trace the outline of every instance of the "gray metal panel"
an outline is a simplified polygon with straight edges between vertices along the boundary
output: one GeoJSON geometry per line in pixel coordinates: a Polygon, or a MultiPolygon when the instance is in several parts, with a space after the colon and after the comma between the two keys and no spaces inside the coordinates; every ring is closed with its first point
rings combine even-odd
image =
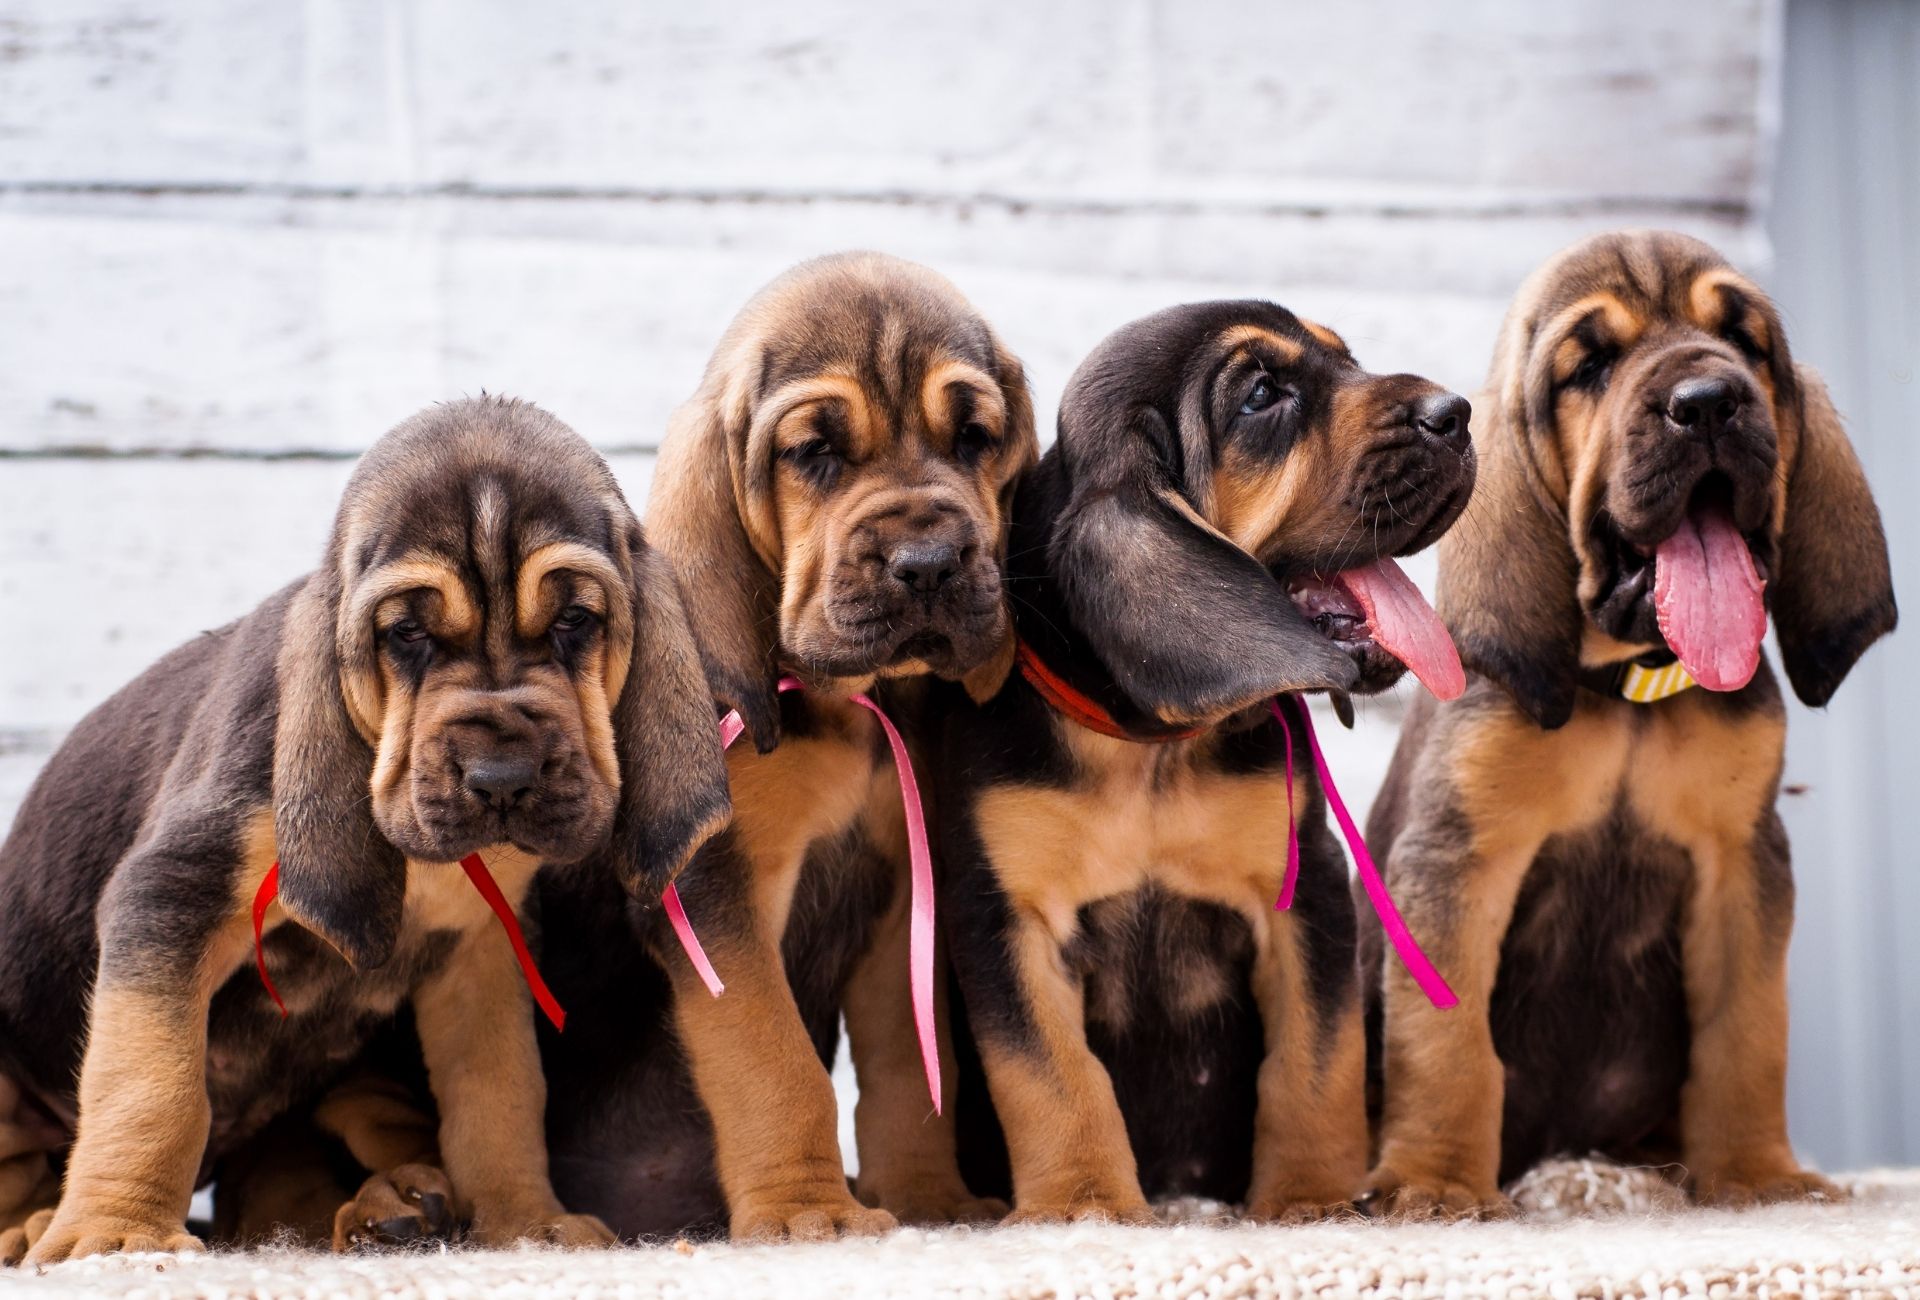
{"type": "MultiPolygon", "coordinates": [[[[1883,506],[1899,596],[1920,592],[1920,437],[1920,90],[1920,7],[1903,0],[1793,0],[1788,9],[1781,148],[1770,225],[1777,258],[1769,281],[1786,316],[1794,353],[1824,373],[1883,506]]],[[[1910,627],[1869,653],[1824,715],[1793,706],[1785,781],[1809,788],[1782,800],[1794,846],[1799,893],[1790,985],[1793,1010],[1790,1120],[1801,1153],[1830,1169],[1920,1160],[1920,952],[1908,934],[1919,915],[1920,761],[1920,644],[1910,627]]]]}

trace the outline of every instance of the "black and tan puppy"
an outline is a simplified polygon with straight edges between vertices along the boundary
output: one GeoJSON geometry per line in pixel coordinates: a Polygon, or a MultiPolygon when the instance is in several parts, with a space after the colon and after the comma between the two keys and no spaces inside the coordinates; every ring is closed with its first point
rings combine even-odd
{"type": "Polygon", "coordinates": [[[1301,849],[1297,904],[1275,910],[1288,861],[1287,745],[1268,702],[1288,692],[1381,690],[1410,666],[1443,689],[1459,668],[1435,617],[1389,557],[1429,545],[1461,511],[1474,481],[1465,401],[1418,377],[1365,373],[1336,334],[1266,302],[1180,306],[1143,319],[1109,337],[1074,374],[1060,410],[1059,440],[1017,490],[1009,566],[1023,672],[977,709],[955,703],[946,721],[942,763],[943,912],[966,1009],[1010,1156],[1016,1220],[1144,1215],[1147,1195],[1197,1193],[1245,1202],[1254,1217],[1304,1217],[1350,1201],[1365,1175],[1364,1053],[1347,876],[1297,721],[1292,760],[1301,849]]]}
{"type": "Polygon", "coordinates": [[[0,1248],[35,1263],[109,1251],[185,1247],[188,1198],[215,1162],[325,1087],[404,1000],[410,1001],[439,1109],[438,1150],[476,1240],[606,1241],[601,1223],[564,1212],[549,1183],[540,1119],[544,1094],[527,988],[492,913],[455,862],[478,850],[509,901],[518,902],[540,863],[577,863],[654,896],[729,811],[710,703],[671,572],[644,539],[606,466],[576,434],[530,405],[484,399],[430,408],[383,437],[353,472],[323,565],[242,618],[171,653],[82,721],[29,793],[0,857],[0,1132],[9,1140],[0,1169],[0,1248]],[[279,861],[279,901],[267,911],[264,959],[290,1013],[283,1021],[254,970],[250,911],[264,875],[279,861]]]}
{"type": "Polygon", "coordinates": [[[1792,360],[1778,315],[1763,293],[1699,241],[1666,232],[1603,235],[1555,257],[1525,283],[1505,323],[1477,423],[1482,482],[1470,511],[1441,547],[1440,603],[1473,678],[1463,699],[1413,709],[1368,835],[1411,926],[1452,980],[1462,1005],[1436,1014],[1391,964],[1369,986],[1384,1002],[1384,1115],[1371,1191],[1386,1211],[1497,1212],[1502,1182],[1557,1151],[1676,1162],[1698,1198],[1715,1204],[1835,1193],[1794,1159],[1785,1131],[1786,955],[1794,895],[1786,841],[1776,809],[1784,732],[1783,699],[1759,646],[1770,607],[1790,682],[1808,704],[1824,704],[1862,652],[1896,622],[1883,532],[1869,490],[1819,378],[1792,360]]]}
{"type": "Polygon", "coordinates": [[[575,1015],[566,1035],[547,1039],[555,1179],[568,1205],[604,1214],[622,1234],[654,1234],[722,1217],[738,1237],[815,1237],[882,1229],[898,1218],[978,1217],[994,1209],[970,1197],[958,1177],[950,1126],[932,1116],[910,1016],[905,835],[893,765],[877,722],[845,697],[882,683],[892,708],[901,687],[931,676],[996,686],[1012,659],[1000,564],[1008,486],[1037,453],[1023,370],[951,284],[921,266],[869,253],[809,261],[773,282],[747,305],[720,343],[697,393],[674,416],[654,479],[647,528],[677,565],[714,692],[745,719],[749,737],[728,754],[736,818],[698,857],[680,886],[686,909],[727,989],[713,998],[661,919],[645,921],[649,961],[605,889],[580,876],[542,886],[542,905],[553,979],[575,1015]],[[859,1081],[860,1201],[847,1188],[827,1069],[843,1011],[859,1081]],[[656,1042],[640,1027],[665,1008],[661,970],[670,984],[673,1037],[656,1042]],[[784,673],[798,675],[806,690],[776,694],[784,673]]]}

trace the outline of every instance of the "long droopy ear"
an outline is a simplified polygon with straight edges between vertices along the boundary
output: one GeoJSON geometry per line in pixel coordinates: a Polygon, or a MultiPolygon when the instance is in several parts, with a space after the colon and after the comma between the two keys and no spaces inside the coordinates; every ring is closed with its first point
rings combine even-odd
{"type": "Polygon", "coordinates": [[[1552,394],[1543,374],[1528,375],[1535,328],[1530,292],[1524,289],[1503,326],[1486,391],[1475,396],[1472,432],[1479,467],[1474,492],[1461,518],[1440,540],[1436,609],[1452,635],[1465,667],[1498,683],[1537,725],[1552,731],[1571,717],[1576,693],[1582,621],[1578,596],[1578,568],[1564,505],[1554,504],[1554,488],[1564,497],[1565,483],[1547,481],[1548,469],[1565,478],[1543,422],[1552,419],[1552,394]]]}
{"type": "Polygon", "coordinates": [[[745,394],[731,390],[726,367],[717,359],[698,393],[673,414],[653,478],[646,519],[647,538],[669,557],[681,580],[686,610],[712,695],[739,712],[757,748],[768,752],[780,738],[777,693],[778,587],[776,575],[752,543],[742,517],[748,414],[745,394]]]}
{"type": "Polygon", "coordinates": [[[611,713],[622,786],[611,846],[614,868],[623,885],[638,899],[651,902],[678,874],[696,850],[725,825],[732,811],[714,704],[671,566],[633,527],[629,543],[634,650],[611,713]]]}
{"type": "MultiPolygon", "coordinates": [[[[1014,500],[1020,481],[1040,457],[1032,398],[1023,365],[996,334],[989,330],[993,347],[993,371],[1005,405],[1002,466],[1003,480],[998,493],[999,532],[995,542],[997,562],[1005,573],[1014,500]]],[[[1001,652],[988,658],[962,678],[963,686],[977,703],[993,698],[1001,690],[1014,662],[1014,640],[1010,618],[1007,638],[1001,652]]]]}
{"type": "Polygon", "coordinates": [[[1488,418],[1473,422],[1479,468],[1474,493],[1459,522],[1440,540],[1436,609],[1451,633],[1465,667],[1498,683],[1536,724],[1550,730],[1564,725],[1571,716],[1575,697],[1581,633],[1577,564],[1564,516],[1550,505],[1531,473],[1523,428],[1494,400],[1488,418]]]}
{"type": "Polygon", "coordinates": [[[1785,514],[1780,544],[1778,576],[1772,591],[1772,612],[1787,674],[1797,695],[1809,706],[1823,707],[1871,643],[1892,630],[1898,618],[1882,521],[1860,465],[1821,378],[1804,364],[1794,369],[1799,443],[1787,476],[1785,514]]]}
{"type": "Polygon", "coordinates": [[[349,715],[343,692],[342,671],[378,672],[373,662],[343,665],[338,617],[341,584],[332,566],[316,573],[293,599],[284,624],[277,666],[277,714],[273,778],[274,832],[279,864],[279,901],[294,920],[323,937],[358,971],[380,966],[390,957],[402,924],[406,883],[405,857],[380,833],[372,817],[371,788],[374,754],[349,715]]]}
{"type": "Polygon", "coordinates": [[[1143,407],[1122,417],[1132,426],[1099,439],[1099,465],[1079,465],[1071,496],[1050,540],[1048,561],[1075,624],[1121,689],[1144,711],[1171,725],[1211,721],[1283,691],[1350,688],[1357,673],[1352,661],[1316,632],[1265,567],[1210,526],[1178,491],[1153,449],[1170,445],[1172,436],[1159,412],[1143,407]]]}

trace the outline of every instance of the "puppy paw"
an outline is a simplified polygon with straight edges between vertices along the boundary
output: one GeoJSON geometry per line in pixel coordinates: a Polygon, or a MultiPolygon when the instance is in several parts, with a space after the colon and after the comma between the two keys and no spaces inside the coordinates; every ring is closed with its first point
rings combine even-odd
{"type": "Polygon", "coordinates": [[[906,1187],[878,1189],[863,1185],[858,1188],[859,1199],[866,1205],[888,1211],[899,1223],[919,1226],[994,1223],[1005,1217],[1009,1208],[1005,1202],[995,1198],[975,1197],[958,1179],[924,1180],[906,1187]]]}
{"type": "Polygon", "coordinates": [[[333,1247],[336,1252],[398,1248],[454,1240],[458,1227],[453,1211],[453,1190],[443,1171],[429,1166],[409,1163],[368,1178],[351,1201],[341,1206],[334,1220],[333,1247]]]}
{"type": "MultiPolygon", "coordinates": [[[[27,1245],[22,1262],[28,1266],[50,1265],[67,1260],[117,1253],[197,1252],[205,1249],[203,1243],[177,1223],[146,1221],[78,1212],[64,1216],[55,1210],[42,1222],[37,1236],[27,1245]]],[[[35,1220],[28,1220],[27,1234],[31,1237],[35,1220]]]]}
{"type": "Polygon", "coordinates": [[[1694,1198],[1699,1204],[1720,1208],[1741,1209],[1759,1205],[1798,1201],[1841,1203],[1850,1199],[1850,1194],[1843,1188],[1818,1174],[1788,1162],[1780,1165],[1743,1168],[1697,1176],[1691,1181],[1694,1198]]]}
{"type": "Polygon", "coordinates": [[[523,1240],[572,1249],[603,1248],[618,1244],[618,1237],[603,1221],[594,1215],[561,1213],[547,1217],[526,1228],[519,1236],[523,1240]]]}
{"type": "Polygon", "coordinates": [[[0,1232],[0,1267],[11,1267],[21,1264],[30,1249],[44,1233],[54,1214],[54,1209],[46,1208],[34,1212],[19,1225],[0,1232]]]}
{"type": "Polygon", "coordinates": [[[730,1237],[737,1242],[760,1242],[783,1241],[807,1242],[828,1241],[844,1237],[874,1237],[893,1231],[900,1223],[889,1211],[863,1206],[848,1191],[824,1188],[815,1193],[780,1199],[745,1199],[731,1211],[730,1237]]]}
{"type": "Polygon", "coordinates": [[[1055,1198],[1038,1198],[1021,1203],[1002,1221],[1007,1225],[1051,1225],[1080,1222],[1100,1222],[1124,1224],[1150,1224],[1156,1221],[1152,1210],[1143,1198],[1135,1194],[1117,1194],[1108,1196],[1087,1195],[1055,1198]]]}
{"type": "Polygon", "coordinates": [[[1369,1217],[1400,1221],[1435,1219],[1503,1219],[1512,1217],[1515,1208],[1491,1181],[1481,1184],[1443,1175],[1404,1175],[1384,1165],[1373,1172],[1356,1204],[1369,1217]]]}
{"type": "Polygon", "coordinates": [[[1330,1195],[1297,1195],[1279,1194],[1256,1197],[1248,1203],[1242,1217],[1251,1221],[1289,1226],[1322,1222],[1357,1221],[1364,1217],[1351,1199],[1330,1195]]]}

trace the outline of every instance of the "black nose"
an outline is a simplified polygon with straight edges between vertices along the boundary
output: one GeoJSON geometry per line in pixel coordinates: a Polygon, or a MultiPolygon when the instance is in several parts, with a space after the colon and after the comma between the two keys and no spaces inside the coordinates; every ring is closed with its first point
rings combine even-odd
{"type": "Polygon", "coordinates": [[[1741,402],[1732,383],[1723,378],[1707,377],[1687,380],[1676,386],[1669,399],[1667,414],[1673,423],[1692,432],[1713,436],[1722,431],[1738,413],[1741,402]]]}
{"type": "Polygon", "coordinates": [[[937,591],[955,576],[958,566],[958,554],[954,545],[938,542],[914,542],[902,545],[893,552],[889,562],[889,570],[896,579],[917,594],[930,595],[937,591]]]}
{"type": "Polygon", "coordinates": [[[1420,399],[1414,406],[1412,423],[1423,432],[1436,439],[1451,440],[1463,438],[1467,435],[1471,413],[1470,403],[1464,398],[1454,393],[1435,393],[1420,399]]]}
{"type": "Polygon", "coordinates": [[[467,788],[491,808],[502,811],[509,809],[529,794],[535,784],[537,769],[532,762],[497,757],[478,760],[464,769],[464,781],[467,788]]]}

